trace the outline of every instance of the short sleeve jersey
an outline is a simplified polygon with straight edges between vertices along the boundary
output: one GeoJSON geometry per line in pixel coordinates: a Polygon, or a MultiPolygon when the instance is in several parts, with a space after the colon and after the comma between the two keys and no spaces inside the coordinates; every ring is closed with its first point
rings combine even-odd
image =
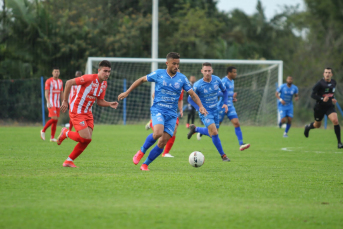
{"type": "Polygon", "coordinates": [[[155,82],[155,95],[152,107],[151,106],[151,111],[155,111],[167,115],[174,117],[177,117],[177,110],[178,100],[181,95],[183,89],[188,92],[192,89],[192,88],[186,76],[178,72],[172,77],[168,74],[166,69],[159,69],[147,75],[147,81],[151,82],[155,82]]]}
{"type": "Polygon", "coordinates": [[[219,91],[225,91],[226,87],[218,76],[212,75],[212,79],[211,82],[206,82],[202,79],[198,80],[194,85],[193,88],[194,92],[198,95],[204,107],[209,113],[218,111],[217,110],[218,94],[219,91]]]}
{"type": "MultiPolygon", "coordinates": [[[[290,88],[289,86],[288,88],[287,83],[283,83],[277,90],[277,91],[279,94],[281,99],[285,101],[285,105],[282,106],[292,106],[293,104],[293,95],[298,94],[298,90],[297,86],[296,86],[292,84],[290,88]]],[[[282,105],[280,101],[278,101],[278,105],[282,105]]]]}
{"type": "Polygon", "coordinates": [[[45,90],[49,90],[48,98],[50,103],[52,107],[59,108],[60,108],[60,95],[62,91],[63,93],[63,83],[61,79],[58,79],[56,80],[52,77],[45,82],[45,90]]]}
{"type": "Polygon", "coordinates": [[[76,95],[75,96],[70,104],[70,112],[74,114],[82,114],[91,113],[92,111],[92,106],[96,100],[97,99],[104,99],[107,87],[107,82],[105,81],[104,80],[101,84],[97,74],[90,74],[88,75],[84,75],[80,77],[75,78],[76,84],[81,86],[77,87],[76,95]]]}
{"type": "MultiPolygon", "coordinates": [[[[225,77],[221,80],[224,85],[225,85],[226,89],[228,92],[228,107],[229,107],[233,106],[233,102],[234,86],[234,80],[231,80],[226,77],[225,77]]],[[[220,97],[220,99],[218,103],[218,107],[222,108],[221,107],[225,104],[224,103],[223,97],[220,97]]]]}
{"type": "Polygon", "coordinates": [[[316,104],[322,106],[331,106],[333,105],[332,100],[334,98],[334,94],[336,86],[336,81],[333,79],[332,78],[330,82],[328,82],[322,78],[321,80],[317,82],[313,88],[313,92],[311,92],[321,98],[316,102],[316,104]],[[329,98],[330,99],[326,102],[323,102],[322,99],[324,96],[328,96],[329,98]]]}

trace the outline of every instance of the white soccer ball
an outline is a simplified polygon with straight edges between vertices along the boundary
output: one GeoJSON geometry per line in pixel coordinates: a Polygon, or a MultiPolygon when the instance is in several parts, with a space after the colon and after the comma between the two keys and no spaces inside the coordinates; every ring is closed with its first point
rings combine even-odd
{"type": "Polygon", "coordinates": [[[195,151],[191,153],[189,157],[189,161],[190,165],[192,165],[194,167],[201,167],[204,163],[205,159],[204,155],[200,152],[199,151],[195,151]]]}

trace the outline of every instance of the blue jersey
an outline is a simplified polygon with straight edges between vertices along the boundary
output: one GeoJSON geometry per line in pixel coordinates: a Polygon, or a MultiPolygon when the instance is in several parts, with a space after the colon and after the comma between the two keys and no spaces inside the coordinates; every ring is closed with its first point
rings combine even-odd
{"type": "Polygon", "coordinates": [[[151,111],[155,111],[167,115],[174,117],[177,117],[177,113],[178,103],[179,98],[183,89],[188,92],[192,88],[186,76],[181,73],[177,72],[175,76],[172,77],[168,74],[166,69],[159,69],[147,75],[147,81],[151,82],[155,82],[155,95],[152,107],[151,106],[151,111]]]}
{"type": "MultiPolygon", "coordinates": [[[[221,81],[225,86],[228,92],[228,107],[229,109],[232,105],[233,107],[233,103],[234,87],[234,80],[231,80],[227,78],[229,77],[224,77],[221,81]]],[[[223,104],[224,106],[224,101],[222,97],[220,97],[218,104],[218,108],[222,108],[223,104]]]]}
{"type": "Polygon", "coordinates": [[[193,88],[194,92],[198,95],[204,107],[209,113],[217,111],[218,92],[221,91],[225,91],[226,89],[225,85],[222,82],[218,76],[212,75],[212,79],[211,82],[206,82],[202,79],[198,80],[194,85],[193,88]]]}
{"type": "Polygon", "coordinates": [[[292,84],[290,88],[289,86],[288,88],[287,83],[283,83],[277,90],[277,92],[280,94],[280,98],[285,101],[286,104],[284,105],[283,106],[279,100],[277,105],[285,107],[288,106],[292,106],[293,104],[292,99],[293,101],[293,96],[294,94],[298,94],[298,88],[294,85],[292,84]]]}

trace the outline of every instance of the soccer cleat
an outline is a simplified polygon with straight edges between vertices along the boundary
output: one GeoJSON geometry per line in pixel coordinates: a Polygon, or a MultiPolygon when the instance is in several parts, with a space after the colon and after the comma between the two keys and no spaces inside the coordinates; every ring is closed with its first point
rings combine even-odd
{"type": "Polygon", "coordinates": [[[142,164],[140,168],[140,170],[145,171],[151,171],[148,169],[148,165],[144,164],[142,164]]]}
{"type": "Polygon", "coordinates": [[[175,156],[170,155],[172,154],[167,153],[166,154],[162,154],[162,157],[166,157],[173,158],[175,156]]]}
{"type": "Polygon", "coordinates": [[[186,127],[186,128],[190,128],[188,127],[190,126],[187,122],[186,127]]]}
{"type": "Polygon", "coordinates": [[[53,138],[52,139],[51,137],[50,142],[57,142],[57,139],[53,138]]]}
{"type": "Polygon", "coordinates": [[[285,138],[289,137],[288,136],[287,133],[284,133],[283,136],[285,138]]]}
{"type": "Polygon", "coordinates": [[[45,131],[44,133],[42,129],[40,132],[41,139],[45,141],[45,131]]]}
{"type": "Polygon", "coordinates": [[[72,167],[77,168],[77,166],[72,162],[74,161],[66,161],[68,160],[64,161],[63,166],[64,167],[72,167]]]}
{"type": "Polygon", "coordinates": [[[191,126],[190,124],[189,130],[190,128],[188,135],[187,133],[187,138],[190,139],[195,132],[196,134],[195,129],[196,127],[193,123],[191,126]]]}
{"type": "Polygon", "coordinates": [[[308,138],[310,129],[310,126],[308,125],[305,126],[304,134],[306,138],[308,138]]]}
{"type": "Polygon", "coordinates": [[[150,125],[150,121],[145,125],[145,129],[148,130],[151,128],[150,125]]]}
{"type": "Polygon", "coordinates": [[[134,156],[133,159],[133,163],[136,165],[139,163],[142,158],[143,158],[144,154],[140,149],[134,156]]]}
{"type": "Polygon", "coordinates": [[[202,134],[198,133],[197,136],[197,140],[201,140],[202,134]]]}
{"type": "Polygon", "coordinates": [[[230,162],[230,159],[225,155],[227,154],[225,154],[221,156],[222,160],[223,161],[230,162]]]}
{"type": "Polygon", "coordinates": [[[249,148],[250,146],[250,144],[247,144],[243,143],[240,147],[240,151],[242,151],[249,148]]]}
{"type": "Polygon", "coordinates": [[[63,127],[59,136],[57,140],[57,144],[59,145],[63,142],[62,141],[66,139],[67,137],[66,133],[68,132],[68,129],[64,127],[63,127]]]}
{"type": "Polygon", "coordinates": [[[343,144],[342,143],[338,143],[338,149],[342,149],[343,148],[343,144]]]}

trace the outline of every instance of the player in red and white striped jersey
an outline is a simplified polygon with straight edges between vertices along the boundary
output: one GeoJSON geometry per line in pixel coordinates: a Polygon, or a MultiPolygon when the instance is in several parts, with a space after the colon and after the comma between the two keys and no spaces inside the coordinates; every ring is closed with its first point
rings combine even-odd
{"type": "MultiPolygon", "coordinates": [[[[64,139],[69,138],[77,142],[78,143],[67,159],[63,164],[64,167],[76,167],[73,162],[85,149],[92,140],[92,134],[94,126],[94,122],[92,112],[92,106],[96,100],[98,106],[109,107],[116,109],[118,105],[118,102],[108,102],[104,100],[107,86],[107,80],[109,77],[111,70],[111,63],[105,60],[100,62],[98,70],[98,74],[92,74],[86,75],[73,79],[67,81],[65,87],[64,98],[68,98],[72,85],[79,85],[75,96],[70,103],[69,115],[71,119],[76,132],[69,131],[67,128],[63,128],[56,144],[60,145],[64,139]]],[[[64,99],[62,103],[61,110],[63,112],[67,111],[68,105],[67,99],[64,99]]]]}
{"type": "Polygon", "coordinates": [[[49,112],[49,117],[51,117],[51,119],[46,123],[44,127],[41,131],[40,133],[42,140],[45,140],[45,132],[48,127],[51,126],[51,135],[50,142],[54,142],[58,141],[54,138],[56,130],[57,123],[60,112],[60,99],[63,100],[63,83],[61,79],[59,79],[60,71],[58,67],[54,67],[52,73],[53,76],[46,81],[45,84],[45,97],[47,101],[47,105],[49,112]]]}
{"type": "MultiPolygon", "coordinates": [[[[68,100],[69,105],[70,104],[75,96],[77,92],[77,88],[80,86],[76,85],[73,85],[71,88],[68,100]]],[[[75,76],[75,78],[80,77],[82,76],[82,72],[80,71],[76,71],[75,76]]],[[[72,121],[70,118],[69,125],[69,131],[71,131],[73,126],[72,121]]]]}

